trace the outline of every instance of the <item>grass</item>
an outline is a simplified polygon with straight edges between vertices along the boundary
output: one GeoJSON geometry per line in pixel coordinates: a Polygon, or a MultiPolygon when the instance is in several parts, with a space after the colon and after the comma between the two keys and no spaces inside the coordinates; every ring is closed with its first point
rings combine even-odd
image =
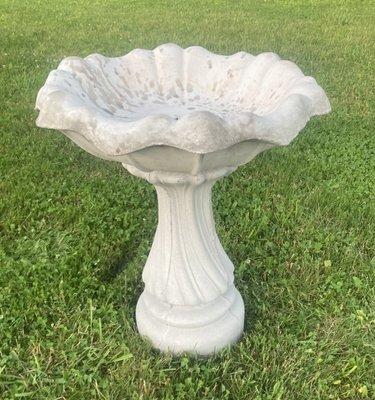
{"type": "Polygon", "coordinates": [[[375,9],[371,1],[203,1],[28,1],[0,0],[0,14],[0,398],[4,400],[21,398],[82,400],[87,399],[259,399],[375,399],[375,158],[374,119],[375,9]],[[128,174],[120,165],[93,158],[56,132],[41,130],[35,126],[34,100],[49,71],[65,56],[98,52],[112,56],[121,55],[135,47],[152,48],[164,42],[175,42],[183,46],[198,44],[220,53],[273,51],[296,62],[306,74],[312,74],[327,92],[334,110],[330,115],[312,120],[290,147],[268,151],[215,186],[213,199],[218,231],[223,244],[236,266],[236,284],[244,298],[247,312],[246,333],[238,345],[206,360],[185,356],[175,359],[152,350],[137,334],[134,317],[135,304],[142,290],[141,272],[151,245],[157,221],[156,197],[152,186],[128,174]]]}

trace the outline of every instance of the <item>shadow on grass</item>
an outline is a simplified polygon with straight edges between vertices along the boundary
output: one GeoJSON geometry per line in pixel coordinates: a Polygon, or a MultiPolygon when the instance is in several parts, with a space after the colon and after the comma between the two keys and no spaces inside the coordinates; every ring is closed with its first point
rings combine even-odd
{"type": "Polygon", "coordinates": [[[139,246],[141,242],[141,237],[137,238],[133,237],[133,242],[131,247],[128,246],[128,244],[125,244],[119,254],[115,255],[110,259],[106,263],[99,275],[99,278],[102,282],[107,283],[112,282],[118,275],[122,273],[133,260],[137,257],[138,253],[139,246]]]}

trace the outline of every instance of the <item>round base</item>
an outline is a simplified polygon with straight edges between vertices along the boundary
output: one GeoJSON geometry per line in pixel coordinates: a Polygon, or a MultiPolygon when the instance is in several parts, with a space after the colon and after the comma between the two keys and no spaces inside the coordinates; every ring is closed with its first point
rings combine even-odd
{"type": "Polygon", "coordinates": [[[144,291],[138,301],[136,311],[136,319],[139,332],[150,340],[155,348],[176,354],[187,352],[203,355],[207,355],[215,352],[228,345],[235,343],[240,337],[243,331],[244,319],[244,304],[241,296],[236,287],[232,286],[225,294],[206,304],[194,306],[185,306],[173,305],[162,302],[148,292],[144,291]]]}

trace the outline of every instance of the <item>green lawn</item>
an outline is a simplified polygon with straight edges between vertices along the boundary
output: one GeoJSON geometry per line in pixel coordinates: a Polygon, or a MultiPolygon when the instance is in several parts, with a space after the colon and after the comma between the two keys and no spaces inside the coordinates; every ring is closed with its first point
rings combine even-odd
{"type": "Polygon", "coordinates": [[[0,0],[0,399],[116,399],[120,400],[151,399],[265,399],[375,399],[375,138],[374,134],[375,2],[367,1],[111,1],[30,1],[0,0]],[[297,63],[305,73],[313,75],[330,96],[333,113],[311,121],[291,146],[266,152],[215,186],[213,199],[218,231],[224,246],[236,266],[236,284],[244,297],[247,314],[245,335],[238,345],[211,358],[173,357],[157,353],[137,335],[134,316],[136,301],[142,290],[141,274],[152,240],[157,221],[156,196],[152,186],[128,174],[120,165],[95,159],[57,132],[38,129],[35,124],[34,100],[49,71],[66,55],[85,56],[94,52],[117,57],[136,47],[151,48],[166,42],[175,42],[183,46],[199,44],[215,52],[229,54],[242,50],[255,54],[269,50],[297,63]]]}

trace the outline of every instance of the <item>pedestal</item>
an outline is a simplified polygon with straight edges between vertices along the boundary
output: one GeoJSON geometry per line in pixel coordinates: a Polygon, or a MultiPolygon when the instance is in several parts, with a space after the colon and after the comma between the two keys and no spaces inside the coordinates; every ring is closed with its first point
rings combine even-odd
{"type": "Polygon", "coordinates": [[[244,307],[242,298],[233,283],[233,265],[224,250],[216,233],[211,204],[211,189],[216,180],[232,172],[236,168],[225,168],[193,174],[176,173],[163,171],[145,172],[133,166],[123,164],[131,173],[147,180],[155,186],[158,198],[158,224],[151,250],[142,275],[146,287],[139,299],[136,310],[136,319],[139,332],[150,340],[155,348],[174,353],[189,352],[201,354],[210,354],[238,340],[242,333],[244,321],[244,307]]]}

